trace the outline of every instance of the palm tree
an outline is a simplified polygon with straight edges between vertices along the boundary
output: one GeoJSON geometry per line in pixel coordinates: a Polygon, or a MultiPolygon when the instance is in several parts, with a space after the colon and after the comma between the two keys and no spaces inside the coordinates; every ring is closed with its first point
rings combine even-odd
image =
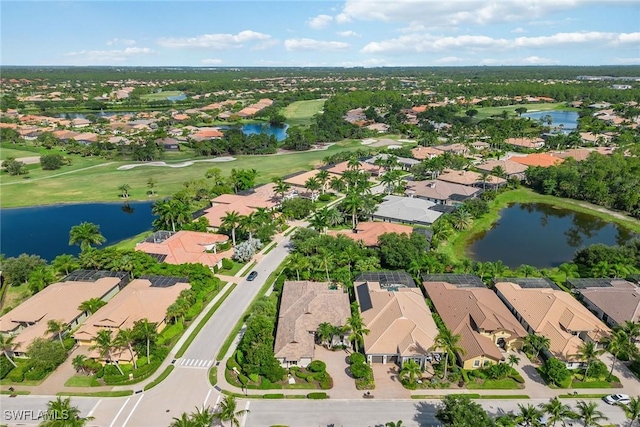
{"type": "Polygon", "coordinates": [[[329,187],[333,190],[339,193],[344,193],[345,189],[346,191],[346,186],[345,182],[342,178],[338,177],[333,177],[329,183],[329,187]]]}
{"type": "Polygon", "coordinates": [[[80,372],[81,370],[84,374],[85,372],[85,364],[88,358],[84,355],[78,354],[72,360],[72,365],[76,372],[80,372]]]}
{"type": "Polygon", "coordinates": [[[422,374],[422,370],[419,364],[411,359],[402,364],[402,368],[399,373],[399,376],[402,378],[408,377],[410,384],[414,384],[416,379],[422,374]]]}
{"type": "Polygon", "coordinates": [[[90,347],[91,350],[98,349],[102,358],[105,358],[108,362],[112,362],[117,368],[121,375],[125,375],[124,374],[117,360],[113,360],[112,353],[114,346],[112,338],[112,331],[105,329],[100,330],[95,338],[95,344],[90,347]]]}
{"type": "Polygon", "coordinates": [[[78,260],[74,256],[67,254],[63,254],[58,256],[53,260],[52,265],[53,268],[57,273],[67,275],[72,271],[76,270],[79,266],[78,260]]]}
{"type": "Polygon", "coordinates": [[[572,263],[564,263],[559,266],[558,267],[558,271],[565,274],[565,282],[567,281],[569,277],[574,277],[574,276],[577,272],[578,269],[576,264],[572,263]]]}
{"type": "Polygon", "coordinates": [[[520,274],[524,274],[525,278],[529,277],[529,276],[534,274],[536,271],[535,267],[534,267],[530,265],[524,264],[519,267],[520,274]]]}
{"type": "Polygon", "coordinates": [[[444,325],[439,331],[438,335],[435,337],[434,344],[431,348],[431,350],[441,351],[445,353],[444,369],[443,378],[447,379],[447,374],[449,359],[449,357],[454,358],[456,354],[466,354],[466,350],[459,345],[461,338],[460,334],[454,334],[444,325]]]}
{"type": "Polygon", "coordinates": [[[533,334],[528,334],[524,339],[524,346],[528,349],[534,353],[534,358],[538,358],[540,351],[544,348],[548,348],[550,344],[550,340],[545,336],[533,334]]]}
{"type": "Polygon", "coordinates": [[[543,414],[541,410],[530,404],[524,405],[518,403],[519,413],[515,417],[515,422],[528,427],[537,426],[539,425],[539,421],[538,421],[543,414]]]}
{"type": "Polygon", "coordinates": [[[328,347],[331,348],[332,341],[335,331],[335,327],[327,322],[322,322],[318,327],[316,334],[320,340],[321,344],[328,343],[328,347]]]}
{"type": "Polygon", "coordinates": [[[347,321],[347,325],[351,333],[348,339],[353,342],[356,353],[359,351],[359,343],[363,341],[365,335],[369,334],[370,331],[364,325],[357,303],[353,303],[351,307],[352,313],[351,317],[349,317],[347,321]]]}
{"type": "Polygon", "coordinates": [[[62,335],[67,331],[69,327],[64,321],[51,319],[47,323],[47,328],[46,333],[56,334],[57,335],[61,345],[64,349],[64,341],[63,343],[62,335]]]}
{"type": "Polygon", "coordinates": [[[486,184],[489,180],[489,176],[491,176],[486,171],[482,171],[480,175],[480,179],[483,184],[483,190],[486,189],[486,184]]]}
{"type": "MultiPolygon", "coordinates": [[[[137,364],[135,355],[133,349],[133,344],[135,340],[135,335],[132,328],[124,328],[119,330],[114,340],[114,345],[121,348],[126,348],[129,350],[134,369],[137,369],[137,364]]],[[[149,363],[149,361],[146,362],[149,363]]]]}
{"type": "Polygon", "coordinates": [[[210,427],[214,421],[215,417],[210,407],[203,407],[200,408],[196,407],[196,411],[190,414],[190,420],[194,423],[195,427],[210,427]]]}
{"type": "Polygon", "coordinates": [[[598,357],[604,353],[604,349],[597,349],[597,345],[592,340],[587,342],[583,342],[578,348],[578,352],[576,355],[578,358],[587,364],[584,376],[586,382],[588,378],[588,373],[592,362],[598,359],[598,357]]]}
{"type": "Polygon", "coordinates": [[[257,217],[256,212],[253,212],[248,215],[241,217],[239,225],[248,232],[249,237],[250,241],[253,237],[253,233],[257,231],[261,224],[261,220],[257,217]]]}
{"type": "Polygon", "coordinates": [[[469,212],[464,209],[458,208],[455,212],[451,214],[450,218],[452,222],[452,225],[455,229],[460,231],[469,229],[473,224],[473,216],[469,212]]]}
{"type": "Polygon", "coordinates": [[[318,254],[325,269],[326,276],[327,282],[330,282],[329,269],[329,265],[333,263],[334,259],[334,254],[330,252],[324,248],[321,248],[318,253],[318,254]]]}
{"type": "Polygon", "coordinates": [[[157,337],[157,324],[153,322],[149,322],[147,318],[135,321],[133,329],[136,336],[142,338],[146,340],[146,352],[147,360],[149,363],[150,357],[150,345],[151,341],[155,341],[157,337]]]}
{"type": "Polygon", "coordinates": [[[237,245],[236,244],[236,237],[235,232],[242,219],[242,217],[236,210],[225,213],[227,214],[222,218],[222,227],[231,229],[232,233],[232,238],[233,246],[237,245]]]}
{"type": "Polygon", "coordinates": [[[640,420],[640,397],[631,397],[629,404],[622,404],[621,406],[623,409],[628,420],[630,420],[629,426],[632,427],[635,421],[640,420]]]}
{"type": "Polygon", "coordinates": [[[81,251],[85,251],[93,245],[101,245],[106,241],[105,237],[101,234],[99,225],[88,222],[82,222],[82,223],[71,228],[69,236],[69,245],[80,245],[81,251]]]}
{"type": "Polygon", "coordinates": [[[287,192],[288,192],[290,188],[289,184],[284,182],[281,178],[278,178],[278,180],[274,180],[275,185],[274,190],[274,191],[276,195],[280,195],[280,199],[282,200],[287,192]]]}
{"type": "Polygon", "coordinates": [[[506,172],[502,166],[498,165],[499,166],[496,166],[491,170],[491,174],[500,178],[505,178],[506,176],[506,172]]]}
{"type": "Polygon", "coordinates": [[[327,210],[327,220],[330,226],[335,226],[343,222],[343,218],[342,214],[338,209],[334,208],[327,210]]]}
{"type": "Polygon", "coordinates": [[[594,277],[610,277],[613,273],[613,269],[611,265],[608,261],[604,260],[599,262],[591,268],[591,275],[594,277]]]}
{"type": "Polygon", "coordinates": [[[548,403],[542,404],[541,403],[540,407],[544,412],[549,415],[548,422],[551,423],[551,427],[555,426],[558,421],[562,423],[563,427],[565,419],[574,419],[577,415],[573,412],[569,406],[562,403],[557,397],[553,397],[555,398],[550,399],[548,403]]]}
{"type": "Polygon", "coordinates": [[[345,198],[343,202],[343,206],[346,212],[350,212],[352,219],[352,229],[356,229],[357,221],[357,217],[358,211],[362,205],[362,199],[359,195],[354,193],[349,193],[345,198]]]}
{"type": "Polygon", "coordinates": [[[353,157],[349,159],[347,163],[347,168],[350,170],[356,170],[360,169],[360,162],[358,158],[357,157],[353,157]]]}
{"type": "Polygon", "coordinates": [[[600,426],[599,422],[608,420],[601,411],[596,408],[598,408],[597,403],[593,402],[577,401],[578,413],[578,419],[581,419],[585,427],[594,426],[600,426]]]}
{"type": "Polygon", "coordinates": [[[105,305],[106,305],[106,302],[98,298],[91,298],[83,302],[78,306],[78,310],[91,314],[95,313],[99,309],[105,305]]]}
{"type": "Polygon", "coordinates": [[[492,278],[495,279],[499,277],[503,276],[507,269],[507,268],[503,263],[501,260],[498,260],[491,264],[490,263],[492,274],[492,278]]]}
{"type": "Polygon", "coordinates": [[[507,361],[508,365],[512,368],[519,363],[520,359],[515,355],[514,354],[510,354],[507,361]]]}
{"type": "Polygon", "coordinates": [[[630,344],[634,343],[637,337],[640,336],[640,323],[626,320],[620,328],[627,334],[630,344]]]}
{"type": "Polygon", "coordinates": [[[612,334],[608,337],[603,340],[605,345],[607,349],[613,356],[613,360],[609,376],[612,376],[615,364],[618,359],[618,355],[622,352],[627,352],[631,346],[628,340],[628,336],[623,330],[619,329],[612,332],[612,334]]]}
{"type": "Polygon", "coordinates": [[[56,400],[49,401],[47,405],[47,415],[50,415],[38,426],[43,427],[56,427],[65,426],[82,427],[95,418],[92,417],[86,417],[84,418],[80,416],[80,410],[76,407],[71,405],[71,400],[68,396],[67,398],[57,397],[56,400]]]}
{"type": "Polygon", "coordinates": [[[128,198],[129,196],[129,190],[131,189],[130,185],[126,184],[123,184],[117,188],[121,191],[121,197],[124,198],[128,198]]]}
{"type": "Polygon", "coordinates": [[[5,356],[14,367],[18,367],[17,366],[13,359],[13,351],[17,345],[14,342],[15,336],[7,335],[0,334],[0,347],[4,356],[5,356]]]}
{"type": "Polygon", "coordinates": [[[326,170],[321,170],[315,177],[319,183],[320,183],[321,187],[322,194],[325,194],[327,185],[330,178],[330,173],[326,170]]]}
{"type": "Polygon", "coordinates": [[[290,256],[289,260],[290,268],[296,270],[296,276],[298,281],[300,281],[300,270],[302,270],[309,267],[309,259],[299,252],[295,252],[290,256]]]}
{"type": "Polygon", "coordinates": [[[392,421],[385,423],[385,427],[402,427],[403,421],[401,420],[399,420],[395,422],[392,421]]]}
{"type": "Polygon", "coordinates": [[[314,177],[311,177],[305,182],[304,187],[311,192],[312,197],[312,200],[315,200],[315,196],[318,190],[320,190],[322,186],[318,180],[314,177]]]}
{"type": "Polygon", "coordinates": [[[196,425],[191,418],[188,413],[182,413],[180,417],[173,417],[173,421],[170,425],[169,427],[196,427],[196,425]]]}
{"type": "Polygon", "coordinates": [[[309,221],[313,228],[320,233],[325,233],[327,228],[329,224],[328,217],[328,209],[325,207],[313,213],[312,217],[309,221]]]}
{"type": "Polygon", "coordinates": [[[231,426],[240,427],[240,422],[238,418],[244,415],[250,411],[248,410],[237,410],[237,402],[235,397],[231,396],[225,396],[220,403],[219,410],[213,414],[215,418],[218,418],[223,423],[226,421],[230,421],[231,426]]]}

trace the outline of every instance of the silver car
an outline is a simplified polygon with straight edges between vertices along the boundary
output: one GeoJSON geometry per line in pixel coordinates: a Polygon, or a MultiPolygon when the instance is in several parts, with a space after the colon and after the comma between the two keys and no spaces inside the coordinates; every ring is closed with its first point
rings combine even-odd
{"type": "Polygon", "coordinates": [[[630,398],[628,395],[624,394],[614,394],[604,397],[603,399],[606,403],[612,405],[625,404],[629,404],[630,402],[630,398]]]}

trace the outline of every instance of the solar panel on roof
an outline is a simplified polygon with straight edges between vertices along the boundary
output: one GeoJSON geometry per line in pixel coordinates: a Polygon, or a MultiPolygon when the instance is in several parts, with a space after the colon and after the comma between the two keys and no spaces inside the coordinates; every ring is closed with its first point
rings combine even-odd
{"type": "Polygon", "coordinates": [[[378,272],[364,272],[356,277],[355,282],[379,282],[382,287],[396,286],[411,287],[417,287],[417,286],[413,278],[407,273],[403,271],[380,271],[378,272]]]}
{"type": "Polygon", "coordinates": [[[79,269],[81,270],[76,270],[65,277],[62,281],[75,281],[94,282],[101,278],[108,277],[116,277],[122,279],[128,278],[128,273],[119,271],[99,270],[91,270],[79,269]]]}
{"type": "Polygon", "coordinates": [[[486,287],[483,281],[477,276],[469,274],[423,274],[421,279],[425,282],[444,282],[449,283],[458,287],[486,287]]]}
{"type": "Polygon", "coordinates": [[[510,282],[518,285],[522,288],[548,288],[558,290],[562,289],[551,280],[543,277],[537,278],[530,277],[528,278],[498,278],[494,280],[494,283],[505,282],[510,282]]]}
{"type": "Polygon", "coordinates": [[[139,278],[144,279],[151,281],[151,287],[169,287],[173,286],[177,283],[189,283],[189,279],[182,277],[157,276],[156,276],[152,275],[146,275],[139,278]]]}
{"type": "Polygon", "coordinates": [[[359,304],[360,312],[364,312],[372,308],[372,304],[368,290],[368,286],[364,283],[356,287],[356,290],[359,304]]]}
{"type": "Polygon", "coordinates": [[[167,231],[161,230],[155,232],[151,235],[145,239],[145,242],[152,243],[161,243],[168,239],[170,237],[175,234],[175,233],[171,231],[167,231]]]}
{"type": "Polygon", "coordinates": [[[589,287],[612,287],[611,283],[612,279],[608,278],[568,278],[567,283],[571,288],[578,289],[583,289],[589,287]]]}

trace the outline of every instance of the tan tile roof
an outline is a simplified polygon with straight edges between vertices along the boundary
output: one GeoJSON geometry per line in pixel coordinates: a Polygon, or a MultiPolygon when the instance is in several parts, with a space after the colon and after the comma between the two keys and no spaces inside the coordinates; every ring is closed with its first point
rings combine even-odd
{"type": "Polygon", "coordinates": [[[170,264],[199,263],[211,267],[217,265],[220,260],[224,258],[228,258],[232,255],[232,251],[213,253],[205,252],[216,244],[225,242],[229,240],[228,236],[220,234],[205,233],[190,231],[179,231],[161,243],[143,242],[136,246],[134,250],[152,254],[157,254],[166,255],[164,262],[170,264]]]}
{"type": "Polygon", "coordinates": [[[576,353],[583,340],[571,333],[587,332],[601,336],[609,333],[610,329],[579,302],[568,293],[563,291],[546,288],[522,288],[517,284],[506,282],[495,284],[499,296],[509,302],[535,333],[543,335],[550,339],[550,352],[555,356],[564,360],[577,360],[576,353]]]}
{"type": "Polygon", "coordinates": [[[286,281],[283,286],[274,351],[276,358],[283,358],[288,361],[297,361],[303,358],[313,358],[314,352],[314,333],[320,324],[326,322],[334,326],[344,326],[350,315],[349,297],[344,291],[339,289],[335,290],[329,289],[329,284],[325,282],[295,281],[286,281]]]}
{"type": "Polygon", "coordinates": [[[222,223],[222,220],[228,212],[234,211],[241,215],[248,215],[257,210],[247,206],[241,202],[236,202],[229,204],[219,204],[205,210],[205,214],[203,216],[207,218],[211,227],[220,227],[222,223]]]}
{"type": "Polygon", "coordinates": [[[579,290],[583,297],[604,312],[610,318],[618,324],[622,324],[626,321],[640,322],[640,288],[629,282],[622,280],[616,280],[612,282],[612,287],[591,287],[579,290]]]}
{"type": "Polygon", "coordinates": [[[394,355],[399,354],[405,356],[430,354],[438,330],[419,288],[400,288],[394,292],[381,289],[379,283],[372,282],[354,283],[357,289],[356,293],[362,314],[363,322],[370,331],[364,338],[364,345],[366,354],[381,354],[394,355]],[[370,305],[360,299],[365,293],[371,301],[370,305]]]}
{"type": "MultiPolygon", "coordinates": [[[[482,179],[481,174],[473,171],[449,171],[451,172],[444,173],[438,176],[437,180],[454,183],[462,185],[471,186],[482,183],[482,179]]],[[[505,184],[507,180],[495,176],[489,175],[486,182],[489,184],[500,185],[505,184]]]]}
{"type": "Polygon", "coordinates": [[[445,152],[432,147],[427,147],[419,146],[412,149],[411,151],[414,158],[420,160],[436,157],[441,155],[445,152]]]}
{"type": "MultiPolygon", "coordinates": [[[[339,175],[343,175],[345,171],[349,170],[348,161],[344,161],[335,165],[327,170],[328,172],[339,175]]],[[[373,173],[380,173],[384,172],[384,168],[379,167],[375,165],[369,164],[364,162],[360,162],[360,166],[358,169],[362,171],[373,173]]]]}
{"type": "Polygon", "coordinates": [[[592,151],[587,149],[568,149],[568,150],[557,152],[553,152],[552,155],[559,158],[566,159],[570,157],[577,161],[581,161],[586,160],[592,151]]]}
{"type": "MultiPolygon", "coordinates": [[[[321,170],[315,169],[310,171],[309,171],[296,175],[290,177],[284,180],[284,182],[290,185],[300,187],[304,187],[305,183],[308,179],[312,177],[316,177],[321,170]]],[[[329,176],[329,180],[337,175],[331,174],[329,176]]]]}
{"type": "Polygon", "coordinates": [[[559,158],[547,153],[535,153],[524,156],[515,156],[510,158],[511,161],[522,164],[528,166],[538,166],[547,167],[562,163],[564,159],[559,158]]]}
{"type": "Polygon", "coordinates": [[[507,175],[518,174],[524,173],[527,169],[527,166],[510,160],[489,160],[475,167],[481,170],[487,172],[491,173],[494,168],[500,166],[504,170],[507,175]]]}
{"type": "Polygon", "coordinates": [[[442,282],[424,282],[424,286],[427,294],[446,326],[453,332],[461,335],[460,345],[467,352],[459,357],[463,360],[469,360],[481,356],[489,357],[495,360],[502,360],[503,356],[500,350],[489,337],[481,335],[480,331],[491,333],[505,331],[510,334],[510,339],[522,338],[527,335],[526,331],[492,290],[485,288],[475,287],[464,288],[442,282]]]}
{"type": "Polygon", "coordinates": [[[504,142],[509,145],[527,148],[535,149],[540,148],[544,146],[544,139],[540,138],[507,138],[504,142]]]}
{"type": "Polygon", "coordinates": [[[132,328],[135,322],[146,318],[149,322],[161,324],[165,319],[166,311],[169,306],[175,302],[181,291],[191,287],[188,283],[177,283],[172,286],[164,287],[154,287],[148,279],[135,279],[111,299],[108,303],[86,319],[83,324],[74,334],[74,338],[81,340],[90,341],[102,329],[106,328],[115,329],[132,328]]]}
{"type": "Polygon", "coordinates": [[[248,207],[255,208],[273,208],[277,203],[271,200],[266,200],[262,198],[252,195],[223,194],[211,200],[212,204],[224,204],[229,205],[239,203],[243,204],[248,207]]]}
{"type": "Polygon", "coordinates": [[[33,339],[45,336],[49,320],[58,320],[68,324],[82,314],[77,308],[81,303],[92,298],[102,298],[118,285],[120,278],[106,277],[93,282],[75,282],[71,281],[51,284],[47,287],[4,315],[0,317],[0,331],[5,332],[13,331],[22,323],[36,323],[21,330],[14,341],[17,345],[17,350],[24,351],[33,339]]]}
{"type": "Polygon", "coordinates": [[[370,247],[377,246],[379,236],[386,233],[393,233],[410,235],[414,229],[410,226],[386,222],[359,222],[356,228],[357,233],[353,233],[351,229],[332,231],[328,234],[336,236],[340,234],[356,241],[362,241],[365,246],[370,247]]]}
{"type": "Polygon", "coordinates": [[[453,194],[457,194],[469,197],[479,192],[481,189],[443,181],[433,180],[427,181],[408,181],[405,194],[417,197],[427,198],[437,200],[449,200],[453,194]]]}

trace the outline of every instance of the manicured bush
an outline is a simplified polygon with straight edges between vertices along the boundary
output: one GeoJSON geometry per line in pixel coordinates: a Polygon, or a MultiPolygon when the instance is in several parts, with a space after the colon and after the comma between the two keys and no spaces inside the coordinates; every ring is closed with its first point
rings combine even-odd
{"type": "Polygon", "coordinates": [[[257,383],[260,381],[260,378],[258,374],[253,373],[248,375],[249,378],[252,382],[257,383]]]}
{"type": "Polygon", "coordinates": [[[0,379],[2,379],[6,377],[10,371],[14,368],[10,361],[4,356],[0,355],[0,379]]]}
{"type": "Polygon", "coordinates": [[[8,374],[7,379],[13,382],[20,382],[24,381],[25,377],[24,372],[21,366],[19,364],[17,367],[12,369],[8,374]]]}
{"type": "Polygon", "coordinates": [[[357,379],[366,377],[367,375],[371,370],[371,368],[367,365],[363,363],[359,363],[361,364],[352,364],[350,367],[351,372],[356,379],[357,377],[357,379]]]}
{"type": "Polygon", "coordinates": [[[40,368],[34,368],[26,372],[24,376],[26,380],[35,381],[42,380],[47,375],[46,371],[40,368]]]}
{"type": "Polygon", "coordinates": [[[307,394],[307,398],[310,399],[327,399],[328,397],[327,393],[323,392],[315,392],[307,394]]]}
{"type": "Polygon", "coordinates": [[[238,363],[235,358],[236,357],[230,357],[227,361],[226,365],[227,369],[232,370],[235,368],[236,368],[236,370],[240,371],[240,367],[238,363]]]}
{"type": "Polygon", "coordinates": [[[354,353],[350,355],[349,359],[351,364],[361,364],[365,363],[366,359],[364,355],[360,353],[354,353]]]}
{"type": "Polygon", "coordinates": [[[321,372],[325,372],[326,368],[326,364],[322,361],[318,360],[314,360],[306,367],[309,371],[318,373],[321,372]]]}
{"type": "Polygon", "coordinates": [[[222,261],[222,268],[227,270],[231,270],[232,269],[234,264],[232,260],[227,258],[224,258],[222,261]]]}
{"type": "Polygon", "coordinates": [[[511,379],[520,384],[524,384],[525,381],[523,377],[517,372],[512,372],[512,374],[510,376],[511,379]]]}
{"type": "Polygon", "coordinates": [[[281,393],[276,393],[278,394],[266,394],[262,396],[264,400],[265,399],[284,399],[285,397],[285,395],[281,393]]]}
{"type": "Polygon", "coordinates": [[[321,194],[318,198],[319,201],[324,202],[330,201],[331,199],[332,198],[330,194],[324,193],[326,194],[321,194]]]}

